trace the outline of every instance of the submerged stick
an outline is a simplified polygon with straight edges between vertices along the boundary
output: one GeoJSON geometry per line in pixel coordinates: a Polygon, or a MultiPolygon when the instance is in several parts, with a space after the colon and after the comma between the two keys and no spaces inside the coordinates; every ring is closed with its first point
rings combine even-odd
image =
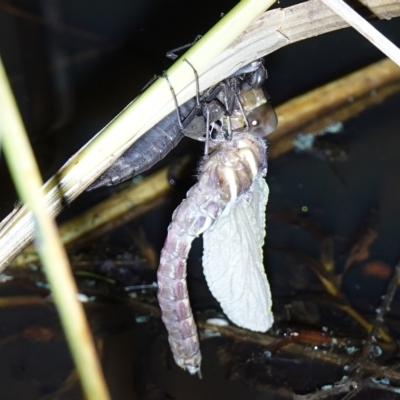
{"type": "Polygon", "coordinates": [[[0,129],[3,139],[4,153],[20,197],[32,214],[33,225],[36,235],[36,243],[44,268],[47,278],[51,286],[53,295],[68,342],[75,363],[78,370],[85,395],[87,399],[96,400],[106,400],[110,399],[83,309],[77,298],[77,289],[70,268],[67,256],[60,240],[56,225],[47,212],[43,198],[41,177],[10,87],[3,65],[0,60],[0,129]]]}
{"type": "MultiPolygon", "coordinates": [[[[167,193],[171,190],[171,186],[168,180],[168,173],[169,167],[166,167],[145,178],[137,185],[131,186],[89,209],[82,214],[75,217],[60,225],[59,230],[62,242],[67,247],[83,240],[81,239],[89,240],[89,238],[97,237],[131,220],[138,217],[157,205],[167,193]]],[[[10,267],[22,267],[38,261],[38,256],[32,243],[19,255],[14,259],[10,267]]]]}
{"type": "MultiPolygon", "coordinates": [[[[328,352],[326,348],[315,348],[315,343],[311,341],[294,341],[290,345],[285,346],[279,350],[280,357],[289,355],[292,358],[304,357],[323,362],[332,365],[340,366],[347,365],[352,357],[347,354],[344,354],[338,345],[332,345],[332,350],[328,352]]],[[[213,332],[220,335],[224,338],[240,343],[247,343],[257,345],[266,350],[270,351],[272,347],[277,340],[286,339],[286,337],[277,336],[273,336],[267,333],[261,333],[249,331],[232,325],[226,326],[220,326],[209,324],[201,320],[197,321],[198,329],[213,332]]],[[[373,362],[365,362],[365,372],[372,375],[376,374],[378,371],[382,371],[390,379],[395,383],[400,383],[400,373],[393,369],[382,367],[373,362]]],[[[137,299],[129,299],[129,304],[141,313],[147,313],[159,319],[161,315],[159,308],[151,304],[149,304],[137,299]]],[[[355,339],[354,346],[361,347],[361,339],[355,339]]],[[[332,342],[337,342],[338,338],[332,338],[332,342]]],[[[200,335],[201,341],[205,340],[204,336],[200,335]]],[[[321,334],[320,330],[315,334],[321,334]]],[[[329,337],[325,338],[328,342],[329,337]]],[[[342,338],[344,341],[349,339],[342,338]]]]}
{"type": "Polygon", "coordinates": [[[374,388],[390,391],[396,391],[399,389],[384,385],[378,385],[372,380],[381,377],[390,377],[393,379],[391,374],[399,375],[394,371],[399,367],[399,363],[392,366],[382,368],[375,371],[371,372],[371,365],[368,361],[374,345],[376,345],[376,337],[380,334],[379,331],[382,327],[385,314],[390,310],[390,306],[397,288],[398,282],[400,275],[400,261],[396,266],[392,277],[387,288],[386,293],[383,298],[381,305],[377,311],[377,316],[371,328],[360,355],[357,361],[356,367],[352,376],[343,385],[343,381],[337,382],[328,390],[318,391],[304,395],[296,395],[294,399],[303,400],[317,400],[332,396],[337,394],[351,392],[343,397],[343,400],[350,400],[366,387],[372,384],[374,388]],[[363,379],[363,374],[370,374],[369,378],[363,379]]]}
{"type": "Polygon", "coordinates": [[[292,150],[294,146],[293,141],[299,132],[308,133],[315,132],[334,122],[345,121],[363,111],[367,108],[400,91],[400,68],[389,59],[384,59],[345,76],[290,100],[276,108],[279,122],[276,130],[268,137],[271,144],[269,158],[274,159],[292,150]]]}

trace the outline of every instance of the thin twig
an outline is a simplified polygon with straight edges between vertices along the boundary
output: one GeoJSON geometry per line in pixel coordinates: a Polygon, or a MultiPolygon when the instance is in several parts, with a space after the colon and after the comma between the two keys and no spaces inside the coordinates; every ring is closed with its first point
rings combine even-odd
{"type": "MultiPolygon", "coordinates": [[[[381,369],[377,372],[376,372],[365,381],[361,381],[363,374],[367,373],[371,365],[367,360],[376,341],[376,337],[383,324],[385,314],[390,310],[390,306],[397,288],[398,280],[400,276],[400,261],[396,266],[381,305],[377,312],[377,316],[373,324],[359,358],[357,361],[357,366],[352,377],[349,381],[356,389],[347,394],[342,400],[350,400],[365,387],[371,387],[384,390],[393,391],[391,387],[383,385],[378,385],[373,382],[372,379],[395,371],[399,367],[398,363],[394,366],[381,369]]],[[[347,392],[351,390],[352,386],[344,388],[338,383],[328,390],[324,391],[319,391],[303,396],[297,396],[296,399],[301,400],[313,400],[322,399],[326,397],[335,395],[339,393],[347,392]]]]}
{"type": "Polygon", "coordinates": [[[25,306],[35,306],[42,305],[44,304],[46,300],[42,297],[36,296],[2,296],[0,300],[0,308],[20,307],[25,306]]]}
{"type": "MultiPolygon", "coordinates": [[[[281,338],[274,336],[250,331],[234,326],[219,326],[207,324],[206,322],[199,320],[197,323],[198,328],[221,334],[223,337],[228,338],[234,341],[254,344],[269,350],[274,343],[281,338]]],[[[280,354],[298,357],[306,357],[333,365],[340,366],[349,364],[349,356],[343,354],[339,351],[336,352],[334,347],[330,352],[325,349],[315,349],[315,344],[311,343],[293,342],[293,343],[281,349],[280,354]]],[[[134,308],[138,310],[149,314],[160,319],[161,314],[159,308],[155,306],[136,299],[129,299],[129,304],[134,308]]],[[[365,365],[365,372],[371,375],[374,375],[381,372],[382,367],[368,361],[365,365]]],[[[385,369],[386,375],[392,380],[400,383],[400,374],[393,369],[385,369]]]]}
{"type": "Polygon", "coordinates": [[[356,12],[342,0],[322,0],[323,2],[339,15],[367,39],[379,49],[388,57],[391,59],[400,67],[400,49],[396,46],[382,34],[356,12]]]}
{"type": "Polygon", "coordinates": [[[384,322],[384,317],[386,313],[390,310],[390,306],[397,288],[399,277],[400,279],[400,261],[396,266],[392,277],[389,283],[386,293],[384,297],[381,305],[377,311],[377,315],[372,328],[367,338],[365,346],[364,346],[358,362],[361,367],[370,354],[373,346],[376,341],[376,337],[378,333],[384,322]]]}
{"type": "MultiPolygon", "coordinates": [[[[355,382],[359,382],[357,389],[345,396],[344,400],[350,400],[366,386],[371,384],[372,376],[365,382],[361,382],[362,376],[365,371],[366,362],[376,341],[376,337],[383,324],[385,314],[390,310],[390,306],[397,288],[398,282],[400,275],[400,261],[396,266],[381,305],[377,311],[377,315],[359,358],[357,361],[357,366],[354,371],[353,379],[355,382]]],[[[380,371],[379,376],[383,376],[384,372],[380,371]]],[[[398,368],[397,364],[394,369],[398,368]]],[[[373,377],[377,377],[376,373],[373,377]]]]}
{"type": "Polygon", "coordinates": [[[354,382],[350,381],[346,381],[343,383],[339,383],[335,385],[330,389],[329,390],[321,391],[320,390],[315,392],[303,395],[296,394],[293,396],[293,400],[320,400],[333,396],[340,394],[349,392],[352,388],[354,384],[354,382]]]}

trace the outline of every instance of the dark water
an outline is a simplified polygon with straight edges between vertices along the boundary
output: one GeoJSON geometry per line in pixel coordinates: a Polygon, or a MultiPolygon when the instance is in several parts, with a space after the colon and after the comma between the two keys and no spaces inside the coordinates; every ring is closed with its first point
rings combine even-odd
{"type": "MultiPolygon", "coordinates": [[[[89,2],[12,1],[12,8],[0,7],[0,50],[44,177],[48,178],[75,152],[137,95],[148,80],[172,64],[163,55],[170,49],[189,42],[197,35],[205,32],[236,3],[229,1],[191,3],[180,1],[121,1],[89,2]],[[53,67],[62,62],[64,67],[53,67]]],[[[309,297],[325,295],[325,290],[308,266],[292,255],[294,250],[315,259],[319,256],[318,240],[298,223],[286,222],[289,216],[318,227],[324,236],[332,238],[334,246],[335,272],[340,273],[363,224],[372,215],[377,236],[367,261],[358,263],[343,276],[342,289],[354,307],[368,317],[372,317],[385,289],[393,267],[400,257],[400,93],[345,123],[342,132],[348,157],[346,162],[330,162],[309,154],[290,153],[270,163],[267,180],[271,190],[268,210],[266,264],[275,303],[274,310],[279,327],[294,324],[319,328],[323,325],[352,337],[361,337],[364,333],[353,321],[333,307],[323,307],[309,297]]],[[[271,362],[262,359],[260,349],[245,345],[232,345],[220,337],[202,341],[204,359],[202,380],[184,373],[174,365],[166,347],[166,336],[157,317],[138,324],[137,315],[125,302],[104,301],[88,308],[92,328],[104,341],[103,362],[113,399],[253,399],[260,400],[288,398],[286,392],[279,392],[277,388],[293,388],[303,393],[339,379],[344,371],[310,360],[302,362],[281,357],[271,362]]],[[[72,366],[53,305],[43,307],[11,308],[0,311],[0,388],[1,398],[7,400],[38,399],[57,390],[71,371],[72,366]],[[21,334],[29,326],[49,326],[55,336],[48,341],[28,340],[21,334]]],[[[358,69],[382,58],[382,54],[355,31],[348,29],[301,42],[282,49],[265,58],[269,76],[266,87],[274,104],[278,105],[294,97],[358,69]]],[[[219,307],[208,292],[201,270],[202,242],[198,239],[193,246],[189,263],[189,286],[194,308],[200,311],[219,307]]],[[[165,206],[139,220],[158,252],[161,248],[173,208],[178,204],[188,186],[183,184],[176,189],[174,198],[165,206]]],[[[2,187],[0,214],[1,219],[12,209],[16,197],[2,158],[0,162],[0,180],[2,187]]],[[[383,33],[400,46],[400,23],[395,20],[373,23],[383,33]]],[[[65,219],[76,214],[102,194],[84,194],[61,218],[65,219]]],[[[192,151],[202,154],[199,144],[184,140],[174,155],[192,151]]],[[[399,337],[398,308],[394,306],[389,316],[390,328],[395,337],[399,337]]],[[[2,295],[29,294],[33,291],[8,284],[0,291],[2,295]]],[[[82,399],[80,388],[76,385],[59,399],[82,399]]],[[[396,398],[394,393],[386,394],[371,391],[356,398],[396,398]]],[[[290,6],[290,2],[280,2],[282,7],[290,6]]]]}

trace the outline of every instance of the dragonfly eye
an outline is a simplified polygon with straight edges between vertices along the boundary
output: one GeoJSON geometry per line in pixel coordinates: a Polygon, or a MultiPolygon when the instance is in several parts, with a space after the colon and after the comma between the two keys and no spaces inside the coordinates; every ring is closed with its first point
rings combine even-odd
{"type": "Polygon", "coordinates": [[[250,88],[257,88],[261,87],[267,78],[267,73],[266,69],[262,66],[251,74],[246,81],[250,88]]]}
{"type": "Polygon", "coordinates": [[[263,137],[267,136],[275,130],[278,122],[277,117],[275,111],[269,103],[268,103],[254,109],[247,117],[249,122],[250,130],[250,134],[259,137],[263,137]]]}

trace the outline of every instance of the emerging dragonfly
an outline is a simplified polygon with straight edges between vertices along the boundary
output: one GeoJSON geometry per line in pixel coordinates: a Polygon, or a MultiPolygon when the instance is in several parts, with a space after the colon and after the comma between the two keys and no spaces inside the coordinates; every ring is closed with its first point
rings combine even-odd
{"type": "Polygon", "coordinates": [[[270,290],[263,266],[262,250],[265,234],[265,209],[268,197],[268,188],[264,179],[267,170],[266,157],[266,146],[263,137],[273,131],[277,123],[276,115],[259,86],[239,91],[239,98],[231,115],[222,115],[215,127],[209,155],[204,156],[198,182],[188,191],[187,197],[174,212],[160,260],[158,272],[158,297],[164,323],[168,331],[171,348],[176,364],[194,374],[200,371],[201,357],[197,332],[189,301],[186,280],[186,262],[193,239],[203,233],[204,245],[203,266],[206,279],[211,292],[220,303],[225,314],[237,325],[251,330],[265,332],[270,328],[273,322],[270,290]]]}
{"type": "Polygon", "coordinates": [[[147,170],[165,157],[179,142],[185,136],[198,140],[203,140],[208,126],[221,119],[223,115],[230,116],[234,110],[235,98],[240,91],[260,87],[266,78],[266,71],[260,59],[238,70],[235,74],[180,106],[177,113],[173,112],[166,117],[146,133],[137,141],[100,176],[87,190],[91,190],[104,186],[116,185],[147,170]],[[208,116],[207,122],[204,118],[208,116]]]}

